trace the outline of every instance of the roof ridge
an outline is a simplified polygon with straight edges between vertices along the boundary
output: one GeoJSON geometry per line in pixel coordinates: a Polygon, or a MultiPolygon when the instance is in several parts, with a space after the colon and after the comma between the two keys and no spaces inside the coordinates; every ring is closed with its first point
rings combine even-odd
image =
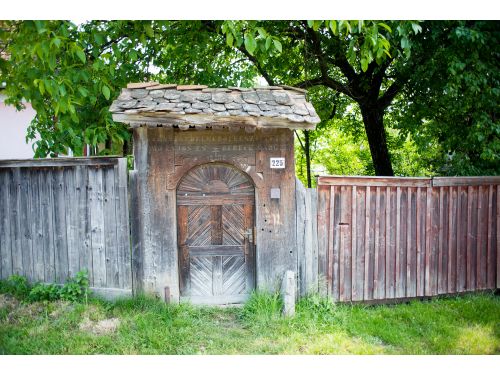
{"type": "Polygon", "coordinates": [[[207,89],[212,90],[223,89],[227,90],[236,91],[261,90],[286,90],[295,91],[303,93],[307,93],[308,91],[302,88],[286,85],[272,85],[266,86],[258,85],[251,87],[227,86],[229,87],[212,87],[205,85],[188,85],[173,83],[161,83],[154,81],[148,82],[142,82],[128,83],[126,89],[146,89],[150,90],[155,89],[162,89],[167,88],[176,89],[180,91],[189,90],[200,90],[207,89]]]}

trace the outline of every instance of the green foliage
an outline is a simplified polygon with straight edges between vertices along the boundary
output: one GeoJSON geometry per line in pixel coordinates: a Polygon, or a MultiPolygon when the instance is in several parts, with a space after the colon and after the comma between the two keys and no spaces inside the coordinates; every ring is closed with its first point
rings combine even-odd
{"type": "Polygon", "coordinates": [[[33,302],[36,301],[53,301],[57,300],[61,298],[61,291],[62,287],[58,285],[54,284],[43,284],[39,283],[34,285],[30,291],[28,296],[28,300],[33,302]]]}
{"type": "Polygon", "coordinates": [[[23,299],[27,297],[30,291],[30,286],[27,280],[24,276],[16,275],[12,275],[6,280],[0,280],[0,293],[8,293],[13,295],[18,298],[23,299]]]}
{"type": "Polygon", "coordinates": [[[249,299],[245,304],[242,310],[241,315],[242,319],[246,321],[257,322],[260,324],[267,324],[270,322],[280,318],[283,307],[282,299],[279,292],[272,293],[264,291],[253,291],[249,299]]]}
{"type": "MultiPolygon", "coordinates": [[[[111,102],[126,83],[154,79],[164,82],[185,83],[202,83],[212,85],[248,85],[255,77],[255,71],[245,60],[232,64],[233,54],[223,54],[229,47],[220,44],[220,35],[206,31],[202,22],[194,21],[90,21],[78,26],[68,21],[0,21],[0,40],[4,42],[7,59],[0,58],[0,80],[6,82],[7,103],[22,109],[22,100],[28,100],[36,111],[36,116],[28,130],[27,140],[34,140],[35,157],[55,156],[66,153],[70,148],[76,156],[82,156],[84,145],[121,144],[130,138],[125,125],[113,122],[108,109],[111,102]]],[[[113,149],[105,149],[101,152],[108,155],[113,149]]]]}
{"type": "Polygon", "coordinates": [[[46,283],[37,283],[31,286],[24,276],[14,275],[10,276],[7,280],[0,281],[0,293],[8,293],[13,295],[20,299],[24,299],[31,302],[38,301],[53,301],[61,299],[76,302],[86,301],[89,294],[89,287],[88,274],[86,270],[80,270],[74,277],[69,279],[62,285],[46,283]]]}
{"type": "MultiPolygon", "coordinates": [[[[353,176],[376,175],[371,155],[368,141],[364,132],[361,116],[357,108],[352,107],[345,110],[344,116],[323,122],[318,126],[318,130],[310,132],[311,142],[312,171],[314,175],[349,175],[353,176]]],[[[425,153],[422,152],[410,134],[399,129],[392,115],[386,117],[386,136],[390,151],[395,176],[431,176],[435,174],[436,164],[433,157],[441,151],[436,143],[429,143],[425,153]]],[[[296,176],[306,185],[306,175],[305,154],[300,142],[297,138],[295,144],[296,166],[296,176]]]]}
{"type": "MultiPolygon", "coordinates": [[[[35,141],[35,157],[56,156],[72,149],[76,157],[82,154],[84,145],[112,144],[102,154],[120,153],[117,146],[130,138],[125,126],[113,122],[108,110],[110,103],[128,82],[154,80],[164,83],[205,84],[212,86],[253,86],[261,76],[271,84],[297,85],[309,89],[309,98],[317,109],[322,121],[315,132],[310,132],[313,167],[334,173],[373,174],[379,167],[365,157],[379,146],[363,134],[375,125],[368,115],[382,118],[394,171],[396,175],[439,174],[498,174],[500,149],[498,116],[499,82],[498,70],[499,48],[497,23],[484,21],[418,21],[342,20],[278,21],[238,20],[214,21],[89,21],[77,26],[68,21],[38,21],[0,21],[0,45],[5,53],[0,60],[0,80],[6,83],[7,102],[21,109],[23,100],[30,102],[37,113],[28,131],[27,139],[35,141]]],[[[299,154],[298,172],[300,177],[304,176],[303,154],[299,154]]]]}
{"type": "Polygon", "coordinates": [[[415,55],[423,56],[423,63],[412,65],[410,78],[402,97],[396,102],[394,115],[397,125],[403,132],[411,134],[421,155],[427,157],[435,172],[444,175],[500,175],[500,126],[498,108],[500,97],[500,73],[498,66],[500,55],[500,31],[497,23],[482,21],[425,22],[423,34],[413,42],[415,55]],[[428,152],[431,144],[437,145],[434,149],[439,152],[428,152]]]}
{"type": "Polygon", "coordinates": [[[86,270],[82,270],[77,272],[75,276],[66,281],[60,290],[60,298],[66,300],[72,301],[73,302],[85,300],[88,298],[89,290],[89,285],[88,274],[86,270]]]}
{"type": "Polygon", "coordinates": [[[281,317],[274,296],[259,297],[260,303],[253,299],[243,308],[196,307],[188,304],[168,305],[155,298],[143,296],[112,302],[92,300],[87,304],[69,304],[62,301],[39,303],[8,304],[0,313],[0,354],[500,354],[500,339],[498,333],[498,317],[500,313],[500,299],[491,293],[455,297],[436,298],[430,301],[419,301],[389,306],[369,306],[334,303],[315,294],[299,300],[296,306],[296,316],[287,318],[281,317]],[[119,321],[116,330],[100,332],[90,328],[98,326],[108,319],[119,321]],[[268,301],[274,308],[261,305],[264,300],[268,301]]]}

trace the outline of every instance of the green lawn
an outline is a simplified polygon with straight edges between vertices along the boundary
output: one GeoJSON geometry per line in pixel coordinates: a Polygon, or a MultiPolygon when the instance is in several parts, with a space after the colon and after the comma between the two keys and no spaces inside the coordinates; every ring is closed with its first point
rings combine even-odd
{"type": "Polygon", "coordinates": [[[500,297],[492,294],[478,294],[388,306],[335,305],[315,297],[299,301],[296,316],[288,320],[279,316],[280,301],[274,296],[259,294],[254,296],[243,308],[201,308],[188,305],[168,305],[144,297],[110,303],[94,300],[86,304],[61,301],[51,302],[21,302],[7,294],[0,294],[0,354],[259,354],[500,354],[500,297]]]}

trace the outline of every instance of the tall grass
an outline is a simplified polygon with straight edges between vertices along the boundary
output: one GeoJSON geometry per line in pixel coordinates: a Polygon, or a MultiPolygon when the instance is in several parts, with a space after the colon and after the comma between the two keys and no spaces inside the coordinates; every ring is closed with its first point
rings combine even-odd
{"type": "Polygon", "coordinates": [[[313,294],[297,301],[295,317],[281,316],[282,302],[279,294],[260,291],[253,293],[245,306],[225,308],[193,306],[189,304],[168,305],[157,299],[143,295],[113,302],[92,299],[85,303],[61,301],[30,302],[26,300],[14,301],[6,294],[0,294],[0,354],[90,354],[95,353],[118,354],[355,354],[385,353],[390,354],[500,354],[500,298],[489,293],[441,298],[423,302],[419,301],[389,306],[371,306],[339,304],[313,294]],[[108,319],[117,319],[119,324],[115,331],[99,335],[82,328],[82,323],[95,324],[108,319]]]}

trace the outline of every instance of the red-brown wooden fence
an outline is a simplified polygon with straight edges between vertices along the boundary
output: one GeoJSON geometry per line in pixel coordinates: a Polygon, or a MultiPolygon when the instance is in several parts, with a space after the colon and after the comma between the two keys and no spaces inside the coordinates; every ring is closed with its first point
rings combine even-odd
{"type": "Polygon", "coordinates": [[[369,301],[428,296],[500,288],[500,177],[406,178],[358,177],[318,177],[317,229],[318,237],[318,268],[319,280],[326,280],[327,293],[336,301],[369,301]]]}

